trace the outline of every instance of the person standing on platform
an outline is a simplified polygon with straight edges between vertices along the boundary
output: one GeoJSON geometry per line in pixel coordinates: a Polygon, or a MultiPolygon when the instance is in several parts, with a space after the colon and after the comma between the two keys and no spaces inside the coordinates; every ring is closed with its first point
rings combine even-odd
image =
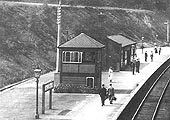
{"type": "Polygon", "coordinates": [[[114,96],[114,87],[113,89],[112,85],[111,83],[108,89],[108,95],[110,103],[110,104],[114,104],[111,102],[113,102],[114,96]]]}
{"type": "Polygon", "coordinates": [[[108,79],[111,83],[112,82],[113,76],[113,68],[111,66],[109,69],[109,74],[108,79]]]}
{"type": "Polygon", "coordinates": [[[139,57],[136,62],[136,72],[139,73],[140,66],[140,62],[139,57]]]}
{"type": "Polygon", "coordinates": [[[160,56],[161,51],[161,47],[159,45],[159,52],[158,50],[159,54],[160,56]]]}
{"type": "Polygon", "coordinates": [[[147,51],[145,51],[145,62],[147,62],[147,58],[148,56],[147,51]]]}
{"type": "Polygon", "coordinates": [[[135,73],[135,60],[133,59],[131,64],[132,72],[133,76],[135,73]]]}
{"type": "Polygon", "coordinates": [[[156,45],[154,49],[156,54],[157,52],[158,54],[157,47],[157,46],[156,45]]]}
{"type": "Polygon", "coordinates": [[[151,62],[153,62],[153,51],[151,51],[150,58],[151,58],[151,62]]]}
{"type": "Polygon", "coordinates": [[[106,105],[105,104],[106,95],[106,91],[107,91],[104,84],[102,84],[102,86],[99,91],[99,96],[100,94],[102,106],[106,105]]]}

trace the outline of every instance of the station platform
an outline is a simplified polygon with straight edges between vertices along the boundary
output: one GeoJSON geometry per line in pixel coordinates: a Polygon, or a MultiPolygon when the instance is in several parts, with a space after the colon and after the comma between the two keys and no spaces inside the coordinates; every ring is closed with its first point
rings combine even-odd
{"type": "MultiPolygon", "coordinates": [[[[46,95],[46,102],[45,108],[46,106],[45,114],[41,114],[41,104],[42,84],[54,79],[54,72],[49,73],[41,76],[39,86],[39,114],[41,120],[116,120],[117,118],[131,99],[139,89],[145,82],[162,64],[165,61],[170,57],[169,47],[163,47],[160,55],[154,54],[153,62],[151,62],[150,57],[150,52],[155,50],[152,48],[145,48],[142,55],[142,49],[137,49],[136,53],[138,58],[140,58],[141,65],[140,69],[140,73],[135,73],[135,75],[132,74],[132,71],[127,71],[113,72],[113,76],[112,85],[115,89],[115,95],[117,99],[113,104],[109,104],[108,98],[105,102],[105,106],[101,106],[101,102],[99,94],[92,94],[58,93],[53,93],[52,109],[48,110],[48,92],[46,95]],[[144,62],[144,54],[146,50],[148,53],[148,62],[144,62]]],[[[30,79],[26,81],[4,90],[0,92],[0,120],[34,120],[35,112],[35,94],[36,84],[34,78],[30,78],[30,79]]],[[[107,88],[110,83],[108,79],[108,72],[102,72],[102,83],[104,83],[107,88]]]]}

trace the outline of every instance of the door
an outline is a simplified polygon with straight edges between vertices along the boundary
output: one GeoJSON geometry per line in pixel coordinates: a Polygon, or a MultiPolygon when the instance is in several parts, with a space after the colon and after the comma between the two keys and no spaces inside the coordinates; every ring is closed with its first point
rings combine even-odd
{"type": "Polygon", "coordinates": [[[86,85],[87,87],[94,88],[94,77],[86,77],[86,85]]]}

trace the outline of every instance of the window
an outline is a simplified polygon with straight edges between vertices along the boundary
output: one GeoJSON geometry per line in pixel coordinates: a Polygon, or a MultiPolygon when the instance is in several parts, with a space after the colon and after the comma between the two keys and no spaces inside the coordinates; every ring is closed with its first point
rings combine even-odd
{"type": "Polygon", "coordinates": [[[62,61],[65,63],[82,63],[82,52],[74,51],[63,51],[63,57],[62,61]]]}
{"type": "Polygon", "coordinates": [[[83,52],[83,62],[88,62],[95,63],[95,52],[83,52]]]}

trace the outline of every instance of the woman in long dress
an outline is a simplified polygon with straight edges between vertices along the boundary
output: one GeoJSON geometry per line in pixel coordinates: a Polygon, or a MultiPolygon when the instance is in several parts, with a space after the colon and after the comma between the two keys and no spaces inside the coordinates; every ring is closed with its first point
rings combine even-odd
{"type": "Polygon", "coordinates": [[[111,83],[112,82],[113,76],[113,68],[111,66],[109,69],[109,74],[108,79],[111,83]]]}

